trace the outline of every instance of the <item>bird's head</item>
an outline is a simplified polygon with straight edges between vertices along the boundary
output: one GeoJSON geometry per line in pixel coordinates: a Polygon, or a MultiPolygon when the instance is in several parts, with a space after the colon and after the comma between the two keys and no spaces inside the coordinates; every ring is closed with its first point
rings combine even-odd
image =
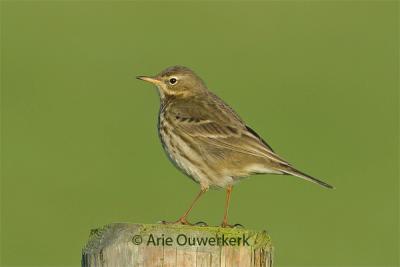
{"type": "Polygon", "coordinates": [[[180,66],[174,66],[168,68],[164,70],[156,76],[137,76],[138,79],[149,82],[156,85],[162,97],[167,96],[186,97],[194,95],[205,91],[206,87],[203,81],[193,71],[186,67],[180,66]]]}

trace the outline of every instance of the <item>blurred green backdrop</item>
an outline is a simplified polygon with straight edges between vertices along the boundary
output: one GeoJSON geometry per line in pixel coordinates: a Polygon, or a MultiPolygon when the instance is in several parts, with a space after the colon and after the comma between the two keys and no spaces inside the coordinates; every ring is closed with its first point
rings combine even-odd
{"type": "MultiPolygon", "coordinates": [[[[112,222],[122,221],[151,223],[164,219],[176,219],[186,208],[198,190],[198,185],[186,178],[171,165],[163,153],[156,132],[158,97],[154,87],[134,79],[135,75],[156,73],[169,65],[182,64],[193,68],[204,78],[211,89],[225,100],[285,158],[301,169],[335,185],[336,191],[329,191],[296,178],[284,176],[255,176],[234,188],[230,222],[240,222],[249,228],[269,230],[276,248],[276,266],[398,266],[398,211],[398,136],[399,6],[397,1],[347,1],[229,2],[202,2],[1,1],[1,66],[2,108],[1,157],[1,265],[6,266],[26,265],[75,266],[80,265],[80,251],[86,240],[90,229],[112,222]]],[[[213,225],[221,223],[225,193],[221,191],[210,191],[189,216],[193,221],[204,220],[213,225]]]]}

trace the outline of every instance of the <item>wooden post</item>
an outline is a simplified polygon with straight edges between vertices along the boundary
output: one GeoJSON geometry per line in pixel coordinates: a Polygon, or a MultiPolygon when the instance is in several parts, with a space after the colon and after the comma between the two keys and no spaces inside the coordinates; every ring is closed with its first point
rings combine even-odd
{"type": "Polygon", "coordinates": [[[82,266],[86,267],[101,266],[124,267],[128,266],[137,267],[219,267],[272,267],[272,254],[273,250],[270,239],[265,231],[254,231],[246,229],[211,227],[153,224],[143,224],[113,223],[98,229],[92,230],[88,241],[82,252],[82,266]]]}

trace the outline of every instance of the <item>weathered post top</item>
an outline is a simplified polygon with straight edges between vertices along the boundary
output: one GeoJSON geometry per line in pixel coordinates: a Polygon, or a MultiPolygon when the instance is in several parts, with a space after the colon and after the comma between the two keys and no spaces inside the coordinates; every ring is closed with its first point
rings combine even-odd
{"type": "Polygon", "coordinates": [[[273,250],[270,238],[265,231],[256,231],[244,229],[232,228],[211,227],[153,224],[112,223],[99,229],[92,230],[88,241],[82,252],[82,266],[114,266],[173,267],[272,267],[273,250]]]}

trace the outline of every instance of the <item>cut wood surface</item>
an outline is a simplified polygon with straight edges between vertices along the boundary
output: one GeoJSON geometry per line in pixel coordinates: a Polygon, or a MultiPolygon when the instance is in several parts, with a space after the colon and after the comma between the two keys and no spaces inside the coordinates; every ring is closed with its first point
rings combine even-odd
{"type": "Polygon", "coordinates": [[[265,231],[256,231],[244,229],[232,228],[211,227],[153,224],[114,223],[91,231],[89,239],[82,252],[82,266],[100,266],[167,267],[263,267],[271,267],[273,262],[272,254],[273,250],[270,238],[265,231]]]}

